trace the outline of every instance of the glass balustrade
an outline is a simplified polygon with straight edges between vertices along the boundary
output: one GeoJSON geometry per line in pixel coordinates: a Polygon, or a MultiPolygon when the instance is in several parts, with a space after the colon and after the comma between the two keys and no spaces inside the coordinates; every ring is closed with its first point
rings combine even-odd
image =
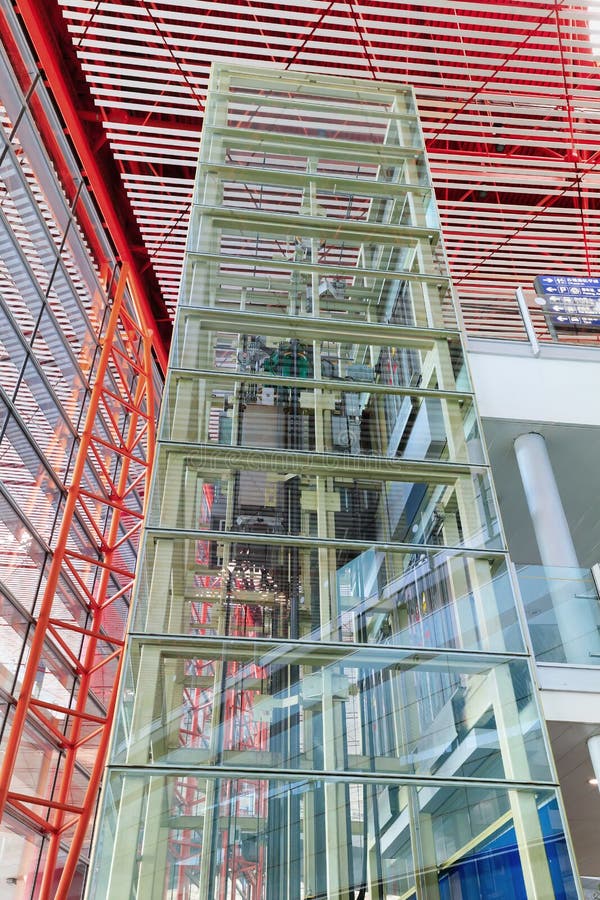
{"type": "Polygon", "coordinates": [[[600,665],[600,601],[595,582],[589,569],[577,568],[519,565],[516,570],[534,653],[539,662],[566,663],[584,665],[600,665]]]}

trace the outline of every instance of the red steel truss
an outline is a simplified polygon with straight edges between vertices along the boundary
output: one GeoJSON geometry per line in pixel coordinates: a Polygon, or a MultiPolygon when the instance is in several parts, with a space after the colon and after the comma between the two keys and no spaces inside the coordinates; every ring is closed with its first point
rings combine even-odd
{"type": "Polygon", "coordinates": [[[152,361],[152,334],[138,325],[125,308],[124,297],[129,284],[127,268],[123,266],[117,282],[109,321],[102,339],[102,350],[65,506],[58,540],[48,576],[0,773],[0,816],[9,808],[49,839],[42,879],[34,894],[42,900],[66,900],[94,814],[115,707],[123,644],[124,610],[130,599],[134,573],[123,557],[122,548],[139,534],[144,516],[138,497],[147,498],[155,439],[155,404],[152,361]],[[55,738],[63,752],[58,789],[53,797],[19,792],[11,788],[19,754],[26,753],[25,725],[32,719],[55,738]],[[70,708],[36,698],[36,680],[48,635],[56,643],[79,677],[79,688],[70,708]],[[60,581],[70,581],[85,599],[86,607],[81,621],[56,618],[54,598],[60,581]],[[72,528],[83,524],[96,539],[101,552],[81,552],[72,541],[72,528]],[[69,847],[65,864],[57,863],[61,845],[69,847]],[[83,790],[79,773],[88,769],[87,787],[83,790]],[[86,475],[91,463],[96,477],[93,483],[86,475]],[[91,698],[103,701],[102,715],[91,698]]]}

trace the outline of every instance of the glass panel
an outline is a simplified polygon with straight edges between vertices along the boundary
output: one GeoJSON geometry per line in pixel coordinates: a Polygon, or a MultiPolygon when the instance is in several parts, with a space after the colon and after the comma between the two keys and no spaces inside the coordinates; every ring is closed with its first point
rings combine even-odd
{"type": "Polygon", "coordinates": [[[430,812],[433,791],[427,788],[419,789],[420,826],[432,836],[439,873],[440,895],[442,899],[509,897],[519,900],[526,900],[536,894],[557,900],[575,900],[578,894],[571,867],[556,796],[553,792],[538,792],[534,795],[514,792],[507,795],[497,790],[484,791],[471,788],[446,787],[434,801],[436,811],[430,812]],[[516,834],[519,822],[527,829],[527,848],[520,843],[516,834]],[[537,892],[523,869],[528,863],[533,865],[533,880],[538,882],[537,892]],[[540,843],[535,846],[534,833],[540,843]]]}
{"type": "MultiPolygon", "coordinates": [[[[99,231],[101,227],[95,218],[85,184],[81,185],[77,167],[70,155],[66,137],[59,141],[66,161],[64,177],[67,183],[62,187],[57,181],[54,169],[44,150],[32,123],[34,117],[29,110],[19,123],[17,132],[22,152],[24,174],[32,190],[41,213],[52,229],[59,230],[64,239],[61,257],[80,299],[96,328],[103,314],[107,298],[98,290],[99,280],[81,228],[76,220],[71,218],[72,208],[65,195],[65,191],[71,197],[77,196],[78,215],[87,216],[89,225],[99,231]]],[[[41,79],[29,101],[32,109],[39,105],[55,133],[60,133],[60,124],[52,108],[41,79]]]]}
{"type": "Polygon", "coordinates": [[[0,493],[0,577],[0,581],[13,596],[27,610],[31,609],[44,565],[45,551],[34,535],[24,524],[21,518],[2,493],[0,493]]]}
{"type": "MultiPolygon", "coordinates": [[[[162,419],[162,439],[187,442],[281,449],[316,450],[360,456],[485,463],[471,397],[406,395],[374,388],[356,391],[348,390],[346,386],[320,388],[312,380],[299,387],[297,378],[276,379],[267,385],[265,377],[250,374],[236,378],[201,378],[172,373],[165,396],[166,407],[162,419]]],[[[281,358],[278,368],[289,365],[281,358]]]]}
{"type": "Polygon", "coordinates": [[[14,680],[18,667],[23,644],[25,639],[29,622],[25,616],[11,601],[4,592],[0,590],[0,633],[2,637],[2,660],[0,664],[0,688],[5,696],[13,694],[14,680]]]}
{"type": "Polygon", "coordinates": [[[331,97],[302,95],[290,96],[289,92],[265,91],[258,96],[253,93],[247,99],[240,89],[231,92],[231,97],[223,102],[223,114],[227,127],[271,132],[276,130],[279,135],[297,135],[305,138],[318,137],[320,142],[333,138],[338,144],[344,141],[359,141],[377,145],[398,144],[398,140],[390,139],[389,118],[395,118],[397,123],[402,122],[403,145],[407,148],[420,149],[420,136],[417,120],[404,114],[401,118],[381,105],[380,109],[360,102],[352,106],[347,98],[334,100],[335,106],[331,106],[331,97]]]}
{"type": "Polygon", "coordinates": [[[71,428],[62,412],[58,407],[56,397],[52,394],[33,361],[29,359],[23,370],[22,377],[15,398],[15,405],[27,426],[28,431],[59,477],[64,477],[72,452],[74,440],[73,425],[78,423],[82,395],[78,389],[72,390],[67,404],[64,408],[66,413],[71,419],[71,428]]]}
{"type": "MultiPolygon", "coordinates": [[[[389,184],[405,184],[429,188],[429,177],[424,156],[411,150],[407,152],[396,144],[379,144],[375,147],[368,142],[352,141],[351,144],[335,141],[324,144],[296,133],[287,139],[284,153],[281,141],[276,133],[253,133],[250,128],[240,129],[220,127],[210,130],[205,119],[202,146],[206,148],[206,158],[213,154],[213,158],[229,162],[238,167],[259,168],[281,173],[310,173],[314,175],[335,176],[389,184]]],[[[196,186],[194,202],[203,196],[203,178],[196,186]]]]}
{"type": "Polygon", "coordinates": [[[303,85],[296,78],[291,82],[284,72],[273,72],[273,78],[270,84],[248,72],[241,76],[238,72],[220,82],[218,88],[213,81],[211,93],[213,101],[206,124],[207,129],[217,123],[215,113],[218,108],[218,121],[238,131],[264,131],[276,136],[280,148],[285,138],[286,148],[291,138],[301,138],[313,142],[317,150],[333,138],[337,147],[350,140],[363,143],[367,147],[375,145],[382,148],[397,147],[400,142],[408,147],[421,148],[421,141],[417,126],[415,104],[411,92],[399,85],[387,90],[379,83],[377,92],[362,88],[358,82],[351,83],[331,82],[326,85],[318,80],[309,78],[303,85]]]}
{"type": "MultiPolygon", "coordinates": [[[[503,557],[487,559],[449,550],[400,552],[382,548],[294,546],[248,536],[237,541],[200,535],[195,540],[153,534],[147,537],[139,568],[136,609],[131,630],[139,632],[182,634],[202,636],[281,637],[360,643],[376,643],[409,647],[439,647],[519,652],[524,649],[509,577],[503,557]]],[[[209,520],[212,498],[208,492],[203,495],[204,519],[209,520]]]]}
{"type": "Polygon", "coordinates": [[[416,116],[416,109],[411,88],[403,84],[377,84],[376,88],[353,79],[335,79],[307,76],[299,79],[297,73],[288,73],[282,70],[255,71],[238,64],[233,68],[214,69],[211,98],[222,96],[217,91],[227,91],[237,97],[247,94],[254,98],[254,102],[260,102],[263,96],[278,97],[287,104],[295,99],[313,102],[324,102],[328,108],[333,104],[385,111],[389,117],[399,108],[405,112],[416,116]]]}
{"type": "MultiPolygon", "coordinates": [[[[198,199],[201,204],[214,205],[215,194],[220,198],[219,208],[283,213],[289,215],[308,215],[329,220],[355,221],[362,220],[365,224],[393,222],[417,226],[424,222],[429,202],[429,191],[421,187],[415,187],[396,181],[375,181],[358,175],[354,178],[309,172],[287,172],[284,176],[256,158],[253,166],[224,165],[213,169],[212,175],[204,178],[198,199]]],[[[199,208],[197,215],[204,212],[199,208]]]]}
{"type": "Polygon", "coordinates": [[[42,836],[5,811],[0,824],[0,840],[2,848],[2,853],[0,857],[0,876],[2,883],[3,900],[23,900],[23,898],[38,897],[36,882],[36,875],[40,851],[43,843],[42,836]]]}
{"type": "Polygon", "coordinates": [[[314,266],[301,261],[278,261],[276,265],[211,258],[192,258],[185,267],[181,303],[196,307],[214,307],[232,312],[237,311],[262,312],[281,316],[319,314],[333,319],[403,325],[422,325],[428,322],[427,313],[428,306],[441,310],[443,327],[453,330],[458,328],[448,283],[445,279],[419,275],[416,271],[401,277],[363,270],[357,271],[328,264],[326,260],[314,266]]]}
{"type": "MultiPolygon", "coordinates": [[[[77,678],[70,663],[65,656],[59,654],[48,639],[41,652],[41,656],[36,668],[35,681],[32,692],[33,697],[38,699],[42,702],[66,708],[72,705],[77,692],[77,678]]],[[[28,633],[28,641],[23,648],[23,654],[17,672],[17,684],[14,696],[18,696],[28,658],[33,632],[28,633]]],[[[65,713],[60,711],[54,711],[53,716],[55,727],[62,728],[65,723],[65,713]]],[[[81,638],[77,646],[74,639],[70,645],[74,652],[81,651],[81,638]]]]}
{"type": "Polygon", "coordinates": [[[185,452],[175,446],[163,446],[158,455],[153,495],[148,524],[167,528],[206,529],[265,534],[298,535],[347,540],[388,541],[501,550],[502,544],[495,505],[487,470],[477,470],[465,475],[440,472],[432,465],[415,476],[389,473],[387,481],[377,459],[363,475],[350,457],[343,466],[344,457],[338,457],[334,467],[327,456],[314,455],[300,460],[289,451],[273,458],[260,457],[260,451],[232,450],[229,458],[213,457],[209,448],[185,452]],[[293,468],[302,464],[302,468],[322,466],[322,471],[332,475],[300,474],[293,468]],[[209,521],[203,521],[203,495],[213,497],[209,521]],[[253,451],[251,462],[256,468],[237,469],[253,451]],[[228,473],[221,470],[228,461],[232,468],[228,473]]]}
{"type": "Polygon", "coordinates": [[[539,661],[591,665],[600,665],[600,602],[594,580],[589,569],[581,569],[561,567],[525,566],[517,566],[518,579],[535,656],[539,661]]]}
{"type": "MultiPolygon", "coordinates": [[[[15,793],[32,797],[51,799],[56,785],[55,780],[62,753],[54,743],[44,737],[40,729],[26,722],[20,745],[21,752],[16,759],[10,783],[10,790],[15,793]]],[[[4,757],[7,737],[15,714],[9,714],[7,725],[0,748],[0,758],[4,757]]],[[[37,815],[43,814],[44,810],[30,802],[27,806],[37,815]]],[[[55,720],[54,725],[60,728],[61,722],[55,720]]]]}
{"type": "Polygon", "coordinates": [[[112,757],[115,763],[191,766],[196,765],[326,771],[364,771],[385,774],[551,781],[527,661],[401,651],[385,647],[341,647],[255,642],[238,640],[233,643],[201,641],[158,646],[135,640],[130,644],[125,692],[131,700],[122,707],[121,725],[112,757]]]}
{"type": "Polygon", "coordinates": [[[72,417],[73,425],[77,428],[79,408],[86,389],[86,385],[81,373],[72,356],[56,321],[47,308],[40,315],[39,329],[36,333],[32,345],[38,359],[42,365],[44,373],[63,406],[72,417]]]}
{"type": "Polygon", "coordinates": [[[257,318],[248,322],[248,333],[239,332],[239,319],[223,317],[221,322],[202,321],[198,315],[180,315],[171,362],[172,367],[206,370],[213,373],[239,373],[260,376],[272,382],[273,377],[320,380],[327,382],[373,383],[394,387],[456,390],[456,379],[464,363],[464,356],[458,338],[452,334],[437,342],[418,332],[400,334],[396,339],[393,330],[378,329],[372,343],[364,342],[364,333],[336,331],[326,322],[288,321],[274,327],[267,318],[257,318]]]}
{"type": "MultiPolygon", "coordinates": [[[[335,223],[317,219],[298,219],[294,228],[288,223],[279,224],[261,220],[244,222],[240,213],[232,210],[228,215],[216,212],[210,221],[205,215],[196,225],[196,233],[190,232],[188,250],[193,253],[218,253],[221,257],[242,258],[259,262],[280,261],[294,261],[331,267],[357,267],[395,273],[410,272],[413,268],[418,241],[422,235],[414,228],[398,224],[362,226],[359,230],[346,227],[341,234],[335,223]]],[[[444,275],[441,256],[439,262],[428,267],[428,274],[444,275]]]]}
{"type": "Polygon", "coordinates": [[[554,825],[556,802],[553,791],[507,791],[503,788],[419,787],[373,781],[365,783],[319,778],[207,778],[203,775],[155,776],[113,774],[105,792],[103,824],[90,892],[98,900],[119,900],[124,896],[147,896],[151,884],[155,898],[187,897],[196,900],[237,900],[249,883],[257,900],[359,897],[363,900],[410,900],[417,896],[437,898],[510,896],[520,900],[534,896],[576,900],[577,892],[568,868],[568,853],[563,832],[554,825]],[[563,864],[567,877],[561,882],[560,867],[549,862],[563,864]]]}
{"type": "MultiPolygon", "coordinates": [[[[10,399],[13,397],[25,359],[25,350],[22,337],[15,326],[14,321],[5,307],[2,297],[0,295],[0,377],[3,390],[10,399]]],[[[5,287],[2,281],[2,275],[0,272],[0,286],[5,287]]]]}
{"type": "Polygon", "coordinates": [[[13,501],[17,504],[24,517],[32,526],[43,541],[49,542],[52,535],[58,509],[63,497],[60,487],[47,470],[35,449],[30,437],[26,435],[14,417],[9,416],[3,437],[2,446],[3,452],[0,461],[0,475],[5,486],[10,487],[13,501]]]}

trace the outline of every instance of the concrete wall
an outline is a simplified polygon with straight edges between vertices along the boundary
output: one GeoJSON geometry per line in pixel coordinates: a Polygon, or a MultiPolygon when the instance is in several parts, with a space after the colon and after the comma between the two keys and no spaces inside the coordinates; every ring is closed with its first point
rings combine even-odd
{"type": "Polygon", "coordinates": [[[564,423],[599,426],[600,422],[600,350],[560,345],[550,345],[541,348],[539,357],[532,354],[529,344],[504,341],[473,340],[469,342],[469,361],[481,416],[485,418],[518,420],[534,422],[564,423]]]}

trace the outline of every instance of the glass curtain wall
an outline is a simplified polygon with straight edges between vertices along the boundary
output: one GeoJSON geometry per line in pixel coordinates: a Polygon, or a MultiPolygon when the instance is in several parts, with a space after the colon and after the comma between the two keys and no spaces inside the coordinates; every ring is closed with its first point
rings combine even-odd
{"type": "MultiPolygon", "coordinates": [[[[2,3],[2,12],[13,39],[12,48],[0,48],[0,291],[0,761],[3,758],[58,537],[91,389],[95,379],[111,301],[78,222],[80,216],[93,225],[106,267],[118,276],[117,265],[90,197],[26,39],[10,4],[2,3]],[[43,118],[54,133],[56,158],[51,161],[38,128],[43,118]],[[68,186],[59,180],[56,169],[73,180],[68,186]]],[[[0,892],[5,900],[25,900],[39,895],[39,877],[45,863],[48,833],[43,824],[51,812],[39,806],[29,807],[30,817],[9,802],[0,826],[0,892]]],[[[14,793],[50,800],[57,798],[64,772],[66,713],[47,714],[48,728],[32,715],[27,722],[10,786],[14,793]]],[[[63,646],[48,632],[38,668],[34,693],[37,703],[70,709],[76,704],[82,676],[75,661],[86,653],[86,638],[76,632],[63,646]]],[[[55,619],[84,628],[89,621],[89,593],[97,587],[83,561],[76,576],[65,571],[57,588],[52,612],[55,619]]],[[[98,521],[97,534],[76,517],[68,542],[72,551],[101,556],[104,520],[98,521]]],[[[93,680],[88,713],[103,717],[117,668],[108,664],[93,680]]],[[[92,735],[85,760],[72,775],[69,803],[76,808],[85,794],[98,742],[92,735]]],[[[116,403],[114,410],[102,411],[98,429],[107,435],[128,425],[116,403]]],[[[94,495],[102,492],[102,474],[96,460],[88,460],[81,483],[94,495]]],[[[124,636],[127,613],[125,602],[113,606],[110,623],[111,640],[124,636]]],[[[124,569],[135,567],[137,537],[127,540],[124,531],[120,558],[124,569]]],[[[81,896],[89,852],[88,839],[72,889],[72,898],[81,896]]],[[[118,332],[115,346],[128,358],[127,334],[118,332]]],[[[130,390],[114,371],[114,394],[130,390]]],[[[112,473],[119,471],[108,454],[103,461],[112,473]]],[[[110,590],[119,591],[119,576],[111,578],[110,590]]],[[[129,296],[125,302],[134,319],[133,305],[129,296]]],[[[143,497],[138,489],[138,506],[142,509],[143,497]]],[[[116,644],[107,642],[109,654],[116,644]]]]}
{"type": "Polygon", "coordinates": [[[577,898],[555,784],[509,575],[505,549],[450,287],[413,93],[405,86],[218,65],[212,72],[180,301],[164,402],[151,508],[147,520],[117,723],[105,788],[89,897],[185,900],[435,900],[439,898],[577,898]]]}

